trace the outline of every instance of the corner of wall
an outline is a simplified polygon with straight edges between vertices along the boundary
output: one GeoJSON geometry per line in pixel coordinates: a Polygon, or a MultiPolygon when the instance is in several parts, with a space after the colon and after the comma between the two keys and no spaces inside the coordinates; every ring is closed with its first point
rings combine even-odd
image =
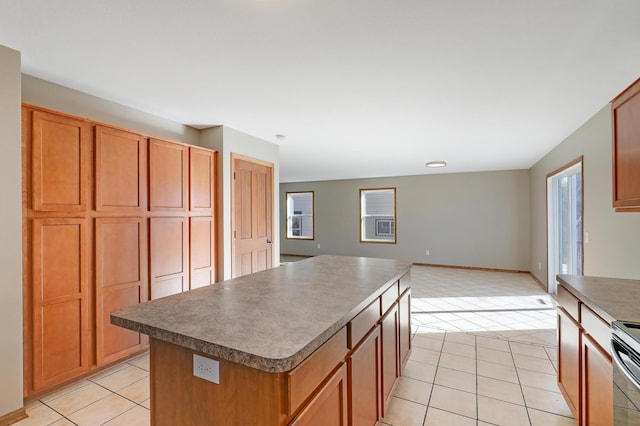
{"type": "Polygon", "coordinates": [[[0,300],[0,375],[2,383],[0,387],[0,417],[23,408],[23,380],[22,279],[22,249],[21,136],[21,53],[0,45],[0,122],[0,138],[3,154],[0,158],[0,167],[4,173],[0,184],[4,202],[2,228],[3,242],[0,248],[0,267],[2,278],[2,296],[0,300]]]}

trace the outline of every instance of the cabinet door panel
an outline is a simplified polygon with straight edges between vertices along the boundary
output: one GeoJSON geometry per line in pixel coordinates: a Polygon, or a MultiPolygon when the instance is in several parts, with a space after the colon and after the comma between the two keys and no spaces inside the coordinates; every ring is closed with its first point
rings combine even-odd
{"type": "Polygon", "coordinates": [[[192,289],[215,283],[215,244],[214,225],[212,217],[192,217],[190,220],[190,271],[191,277],[190,288],[192,289]]]}
{"type": "Polygon", "coordinates": [[[190,185],[189,189],[190,195],[190,210],[205,213],[211,214],[213,210],[214,200],[213,196],[215,185],[215,152],[208,150],[189,147],[190,168],[190,185]]]}
{"type": "Polygon", "coordinates": [[[580,409],[581,363],[580,351],[582,336],[582,329],[578,323],[561,308],[559,306],[558,311],[558,337],[559,341],[558,352],[558,385],[566,400],[575,418],[579,418],[580,409]]]}
{"type": "Polygon", "coordinates": [[[347,383],[346,364],[341,366],[308,404],[304,407],[302,412],[289,424],[293,426],[347,426],[347,383]]]}
{"type": "Polygon", "coordinates": [[[382,416],[386,415],[386,410],[398,376],[397,349],[398,309],[397,304],[391,308],[383,318],[381,324],[381,342],[382,364],[382,416]]]}
{"type": "Polygon", "coordinates": [[[380,327],[378,326],[370,333],[352,354],[348,360],[349,393],[350,425],[373,425],[380,417],[380,378],[379,374],[381,370],[380,357],[380,327]]]}
{"type": "Polygon", "coordinates": [[[102,126],[95,126],[95,165],[96,211],[138,211],[146,209],[147,184],[146,165],[146,139],[137,134],[102,126]]]}
{"type": "Polygon", "coordinates": [[[102,365],[142,349],[145,340],[137,333],[110,324],[110,311],[146,301],[148,285],[147,272],[147,255],[146,222],[144,218],[96,218],[96,225],[96,354],[97,364],[102,365]]]}
{"type": "Polygon", "coordinates": [[[582,359],[583,363],[583,412],[584,418],[583,424],[592,425],[613,425],[613,378],[612,361],[610,355],[600,347],[592,337],[588,334],[583,337],[582,359]]]}
{"type": "Polygon", "coordinates": [[[411,347],[411,291],[409,288],[399,299],[398,307],[399,327],[398,331],[399,357],[399,374],[402,375],[405,365],[408,360],[411,347]]]}
{"type": "Polygon", "coordinates": [[[82,120],[38,111],[34,111],[32,123],[32,172],[33,208],[37,211],[85,211],[87,207],[88,146],[90,131],[88,125],[82,120]]]}
{"type": "Polygon", "coordinates": [[[150,218],[150,224],[151,234],[150,238],[151,286],[151,299],[162,297],[188,290],[188,243],[189,239],[187,218],[181,217],[173,217],[171,218],[150,218]]]}
{"type": "Polygon", "coordinates": [[[613,158],[614,162],[613,173],[613,207],[640,207],[640,84],[640,80],[638,80],[617,98],[613,102],[613,141],[614,147],[613,158]]]}
{"type": "Polygon", "coordinates": [[[64,381],[88,370],[89,362],[88,280],[88,236],[86,219],[36,219],[33,223],[33,285],[32,289],[33,305],[33,388],[37,391],[64,381]]]}
{"type": "Polygon", "coordinates": [[[187,211],[188,185],[188,151],[186,146],[174,143],[154,139],[150,139],[149,144],[150,211],[187,211]]]}

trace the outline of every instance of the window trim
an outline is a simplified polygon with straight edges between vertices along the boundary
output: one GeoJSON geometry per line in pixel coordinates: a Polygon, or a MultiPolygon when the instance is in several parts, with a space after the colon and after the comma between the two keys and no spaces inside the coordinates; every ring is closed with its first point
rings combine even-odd
{"type": "Polygon", "coordinates": [[[378,187],[376,188],[360,188],[358,201],[359,205],[359,211],[360,215],[359,219],[360,239],[360,243],[385,244],[397,244],[397,187],[378,187]],[[393,240],[376,240],[364,239],[363,225],[364,221],[363,210],[363,193],[367,191],[382,191],[385,190],[393,190],[393,217],[394,229],[393,240]]]}
{"type": "MultiPolygon", "coordinates": [[[[285,195],[286,214],[285,219],[285,238],[292,240],[304,240],[311,241],[315,239],[315,191],[311,190],[307,191],[294,191],[286,192],[285,195]],[[290,230],[289,226],[291,217],[294,216],[289,214],[289,194],[308,194],[311,193],[312,221],[312,230],[311,237],[294,236],[290,236],[290,230]]],[[[295,215],[296,216],[302,217],[302,215],[295,215]]]]}

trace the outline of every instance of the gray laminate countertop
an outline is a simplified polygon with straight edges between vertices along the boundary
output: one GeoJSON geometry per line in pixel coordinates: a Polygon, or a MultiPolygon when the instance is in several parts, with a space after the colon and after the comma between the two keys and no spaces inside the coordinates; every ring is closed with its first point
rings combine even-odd
{"type": "Polygon", "coordinates": [[[112,324],[140,332],[149,336],[234,362],[271,372],[290,371],[344,326],[358,313],[411,268],[412,263],[394,260],[323,255],[167,297],[124,308],[111,314],[112,324]]]}
{"type": "Polygon", "coordinates": [[[612,278],[571,275],[561,275],[557,276],[559,283],[576,297],[585,303],[599,315],[610,323],[615,320],[635,322],[640,322],[640,280],[636,280],[612,278]]]}

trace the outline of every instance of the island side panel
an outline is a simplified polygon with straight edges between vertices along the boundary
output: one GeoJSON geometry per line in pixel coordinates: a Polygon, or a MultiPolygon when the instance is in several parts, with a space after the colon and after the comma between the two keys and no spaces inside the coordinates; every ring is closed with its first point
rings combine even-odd
{"type": "Polygon", "coordinates": [[[193,355],[197,354],[211,358],[211,357],[184,347],[151,338],[150,345],[151,397],[151,425],[162,426],[212,424],[281,425],[286,423],[286,385],[283,373],[271,373],[219,359],[220,384],[209,382],[193,375],[193,355]]]}

